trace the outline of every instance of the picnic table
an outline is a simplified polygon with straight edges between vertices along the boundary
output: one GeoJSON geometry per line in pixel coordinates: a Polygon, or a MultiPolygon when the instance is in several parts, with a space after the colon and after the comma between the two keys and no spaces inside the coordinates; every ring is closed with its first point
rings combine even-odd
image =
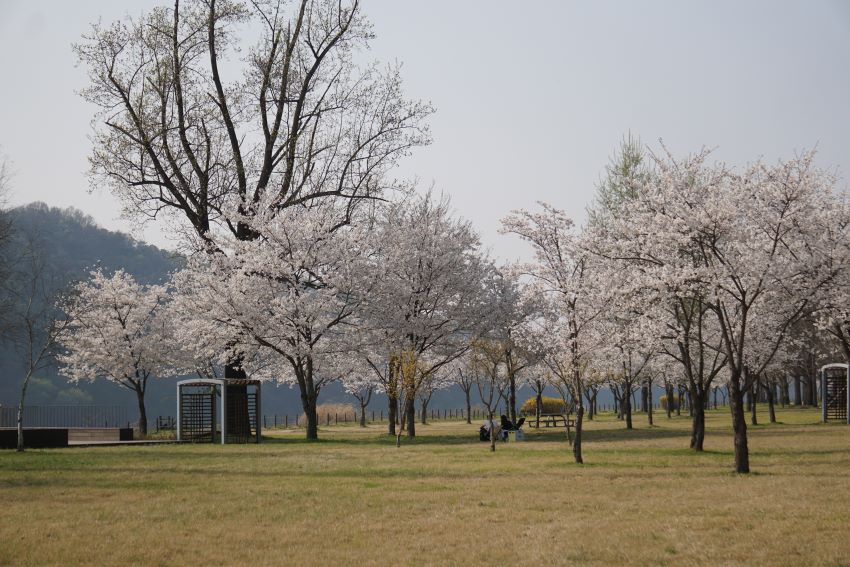
{"type": "Polygon", "coordinates": [[[574,427],[575,423],[573,419],[567,419],[567,416],[563,414],[556,414],[540,414],[539,418],[535,415],[529,417],[527,421],[530,427],[539,428],[541,423],[543,423],[545,427],[574,427]]]}

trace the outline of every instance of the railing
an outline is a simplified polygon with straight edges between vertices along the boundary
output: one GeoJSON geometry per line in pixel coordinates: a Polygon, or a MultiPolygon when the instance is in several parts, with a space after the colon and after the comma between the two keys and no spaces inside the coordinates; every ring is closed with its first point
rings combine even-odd
{"type": "MultiPolygon", "coordinates": [[[[46,405],[42,406],[24,406],[23,417],[23,426],[29,428],[43,428],[47,427],[74,428],[126,427],[129,423],[126,407],[117,405],[46,405]]],[[[0,427],[17,427],[17,407],[3,406],[0,409],[0,427]]]]}

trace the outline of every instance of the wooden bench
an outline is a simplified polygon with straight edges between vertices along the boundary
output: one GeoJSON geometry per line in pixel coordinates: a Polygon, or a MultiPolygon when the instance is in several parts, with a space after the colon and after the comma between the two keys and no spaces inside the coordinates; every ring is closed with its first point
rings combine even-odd
{"type": "Polygon", "coordinates": [[[576,425],[574,419],[569,419],[563,414],[541,414],[538,419],[536,415],[527,417],[526,423],[531,427],[539,428],[541,423],[543,423],[545,427],[568,427],[572,428],[576,425]]]}
{"type": "Polygon", "coordinates": [[[68,443],[115,442],[120,441],[120,429],[116,428],[73,428],[68,430],[68,443]]]}

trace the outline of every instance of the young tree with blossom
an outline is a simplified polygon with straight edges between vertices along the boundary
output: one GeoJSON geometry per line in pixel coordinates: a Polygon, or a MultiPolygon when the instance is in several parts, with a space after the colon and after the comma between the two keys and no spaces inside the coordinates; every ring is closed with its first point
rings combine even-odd
{"type": "Polygon", "coordinates": [[[605,304],[601,301],[593,272],[595,259],[581,243],[571,220],[562,211],[541,203],[541,212],[515,211],[503,220],[502,232],[515,234],[532,245],[536,261],[521,266],[521,271],[531,279],[526,291],[535,295],[546,307],[547,317],[539,317],[529,324],[527,332],[544,350],[543,360],[552,373],[568,393],[576,409],[576,435],[572,446],[575,463],[582,463],[582,429],[584,410],[582,396],[592,375],[585,372],[594,351],[600,343],[598,325],[605,304]]]}
{"type": "Polygon", "coordinates": [[[166,299],[166,287],[161,285],[142,286],[129,274],[120,270],[110,276],[98,270],[91,272],[89,280],[78,283],[60,307],[67,315],[69,322],[67,332],[61,335],[58,342],[63,352],[56,357],[62,366],[61,371],[71,381],[105,379],[135,393],[138,405],[140,434],[147,435],[147,419],[145,405],[145,394],[150,377],[169,374],[168,355],[169,348],[163,332],[163,322],[159,314],[166,299]]]}

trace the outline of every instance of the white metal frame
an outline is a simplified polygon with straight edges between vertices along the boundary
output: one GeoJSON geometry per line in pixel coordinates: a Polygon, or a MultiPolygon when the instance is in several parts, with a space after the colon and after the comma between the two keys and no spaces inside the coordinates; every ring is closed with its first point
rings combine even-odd
{"type": "Polygon", "coordinates": [[[847,395],[847,424],[850,424],[850,367],[848,364],[840,363],[833,363],[822,366],[819,371],[820,375],[821,396],[822,422],[826,423],[826,383],[825,370],[837,368],[844,369],[847,382],[847,387],[846,391],[847,395]]]}

